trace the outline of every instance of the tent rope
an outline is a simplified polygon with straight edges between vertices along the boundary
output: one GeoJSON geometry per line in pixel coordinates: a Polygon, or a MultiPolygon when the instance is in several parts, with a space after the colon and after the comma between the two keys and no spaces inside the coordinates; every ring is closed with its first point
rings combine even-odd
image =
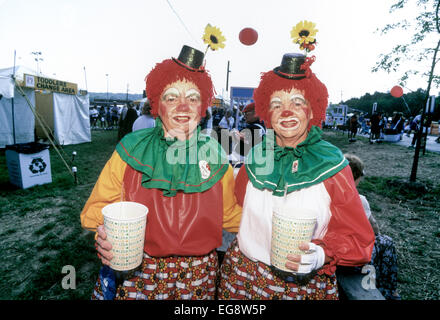
{"type": "MultiPolygon", "coordinates": [[[[33,109],[35,115],[36,113],[40,122],[40,124],[44,132],[47,137],[53,136],[55,141],[59,146],[60,144],[59,140],[58,142],[53,132],[49,126],[44,120],[40,114],[36,111],[36,108],[33,109]],[[47,130],[44,130],[45,129],[47,130]]],[[[63,149],[64,148],[60,148],[61,151],[67,159],[69,157],[63,149]]],[[[69,164],[72,165],[72,163],[69,164]]]]}
{"type": "Polygon", "coordinates": [[[27,102],[36,119],[37,119],[45,134],[59,156],[65,165],[72,177],[75,178],[75,176],[72,170],[67,163],[63,157],[48,133],[45,127],[44,126],[43,122],[40,118],[40,117],[34,109],[34,107],[31,102],[28,98],[23,90],[18,84],[19,83],[15,82],[16,86],[16,87],[20,92],[27,102]]]}

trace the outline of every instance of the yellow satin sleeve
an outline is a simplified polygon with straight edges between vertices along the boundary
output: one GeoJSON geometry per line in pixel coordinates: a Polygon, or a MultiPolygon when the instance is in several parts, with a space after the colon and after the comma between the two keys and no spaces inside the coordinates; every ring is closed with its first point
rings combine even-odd
{"type": "Polygon", "coordinates": [[[115,151],[107,162],[100,174],[100,175],[80,215],[80,218],[82,227],[88,230],[96,232],[97,227],[103,224],[103,217],[101,209],[108,204],[121,201],[122,197],[122,187],[123,179],[126,167],[127,164],[120,158],[119,154],[115,151]]]}
{"type": "Polygon", "coordinates": [[[235,182],[232,168],[230,165],[227,171],[221,180],[223,191],[223,229],[230,232],[238,232],[241,220],[242,212],[242,208],[237,202],[234,192],[235,186],[235,182]]]}

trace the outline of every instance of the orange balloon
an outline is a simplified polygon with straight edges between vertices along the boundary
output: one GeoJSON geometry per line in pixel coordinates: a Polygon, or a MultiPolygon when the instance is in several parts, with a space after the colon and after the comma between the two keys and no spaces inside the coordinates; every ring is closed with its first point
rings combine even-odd
{"type": "Polygon", "coordinates": [[[242,44],[250,46],[251,45],[255,44],[258,39],[258,35],[257,31],[251,28],[245,28],[241,30],[239,34],[239,39],[242,44]]]}
{"type": "Polygon", "coordinates": [[[397,85],[393,87],[390,92],[393,97],[400,98],[403,94],[403,90],[399,85],[398,87],[397,85]]]}

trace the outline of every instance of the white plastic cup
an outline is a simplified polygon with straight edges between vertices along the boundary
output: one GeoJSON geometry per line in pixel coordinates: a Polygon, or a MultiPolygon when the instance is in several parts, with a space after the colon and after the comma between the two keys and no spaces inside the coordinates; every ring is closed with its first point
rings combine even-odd
{"type": "Polygon", "coordinates": [[[112,244],[112,250],[113,258],[110,262],[110,267],[117,271],[126,271],[134,269],[142,263],[144,245],[146,221],[148,210],[146,206],[136,202],[123,201],[110,204],[104,207],[102,211],[104,218],[104,226],[108,241],[112,244]]]}
{"type": "Polygon", "coordinates": [[[282,271],[294,272],[285,266],[288,254],[295,254],[300,255],[305,253],[299,249],[299,245],[304,242],[310,242],[312,238],[317,220],[315,212],[310,210],[294,208],[289,210],[294,214],[287,214],[286,208],[277,208],[279,209],[274,209],[272,221],[271,255],[271,264],[282,271]]]}

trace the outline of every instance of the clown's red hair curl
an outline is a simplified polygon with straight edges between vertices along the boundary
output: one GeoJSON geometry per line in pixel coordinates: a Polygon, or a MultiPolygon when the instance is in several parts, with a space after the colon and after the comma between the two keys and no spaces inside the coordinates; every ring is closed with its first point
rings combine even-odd
{"type": "Polygon", "coordinates": [[[181,80],[186,80],[194,83],[199,88],[201,95],[201,116],[204,117],[207,109],[211,104],[214,94],[213,84],[209,74],[205,71],[201,72],[191,71],[179,65],[171,59],[167,59],[157,64],[145,78],[146,84],[146,93],[151,105],[151,114],[155,117],[158,115],[159,103],[161,99],[161,95],[166,86],[174,82],[181,80]]]}
{"type": "Polygon", "coordinates": [[[254,90],[253,97],[255,104],[255,112],[262,121],[263,119],[267,127],[271,128],[270,117],[270,96],[276,91],[282,90],[289,91],[293,88],[295,88],[303,92],[305,98],[311,107],[313,114],[313,119],[310,121],[308,129],[313,125],[320,127],[324,119],[328,102],[328,92],[326,87],[312,72],[309,77],[298,80],[289,79],[279,76],[272,71],[262,73],[261,80],[258,87],[254,90]]]}

